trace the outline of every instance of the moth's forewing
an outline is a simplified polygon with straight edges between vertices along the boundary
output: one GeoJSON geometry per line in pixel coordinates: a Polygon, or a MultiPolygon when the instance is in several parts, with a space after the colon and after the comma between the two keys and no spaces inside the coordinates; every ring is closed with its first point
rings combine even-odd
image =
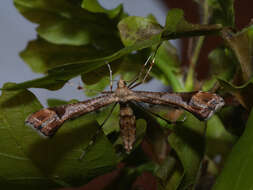
{"type": "Polygon", "coordinates": [[[99,109],[112,103],[117,102],[117,98],[112,94],[107,94],[98,97],[87,100],[86,101],[69,104],[54,107],[50,108],[45,108],[38,111],[30,115],[26,120],[26,124],[30,126],[41,134],[45,136],[53,136],[66,120],[73,119],[83,115],[99,109]]]}

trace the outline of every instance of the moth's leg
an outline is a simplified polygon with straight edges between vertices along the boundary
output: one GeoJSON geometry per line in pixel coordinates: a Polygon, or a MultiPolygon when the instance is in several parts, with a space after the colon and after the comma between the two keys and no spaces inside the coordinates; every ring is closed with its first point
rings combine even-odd
{"type": "Polygon", "coordinates": [[[147,72],[142,81],[142,83],[144,83],[148,76],[155,62],[155,57],[154,57],[151,62],[150,66],[147,72]]]}
{"type": "Polygon", "coordinates": [[[137,76],[136,75],[135,80],[134,78],[132,82],[130,82],[130,85],[129,83],[128,88],[131,88],[132,85],[141,78],[144,72],[145,67],[146,67],[149,62],[150,58],[151,60],[152,55],[151,54],[145,62],[141,69],[141,70],[137,76]]]}
{"type": "Polygon", "coordinates": [[[150,72],[152,68],[155,63],[155,58],[158,50],[161,45],[161,44],[162,43],[158,44],[153,54],[149,56],[142,68],[139,74],[135,80],[128,85],[128,88],[131,89],[132,89],[141,84],[144,83],[149,75],[150,72]],[[150,59],[151,59],[151,63],[147,70],[146,75],[144,72],[145,67],[148,65],[150,59]],[[138,80],[141,79],[141,81],[135,84],[134,83],[138,80]]]}
{"type": "Polygon", "coordinates": [[[87,147],[84,148],[82,153],[79,158],[81,161],[85,155],[93,145],[95,143],[96,139],[101,131],[103,127],[110,117],[113,111],[117,104],[116,102],[111,109],[109,114],[107,116],[103,122],[99,127],[95,133],[92,137],[90,141],[87,146],[87,147]]]}

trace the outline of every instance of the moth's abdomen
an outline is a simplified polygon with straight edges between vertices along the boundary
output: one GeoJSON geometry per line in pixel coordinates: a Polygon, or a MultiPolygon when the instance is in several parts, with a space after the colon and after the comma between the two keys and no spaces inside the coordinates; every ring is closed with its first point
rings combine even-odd
{"type": "Polygon", "coordinates": [[[133,143],[135,142],[136,134],[136,120],[133,111],[129,105],[124,103],[120,103],[120,130],[123,141],[124,146],[125,150],[129,153],[133,147],[133,143]]]}
{"type": "Polygon", "coordinates": [[[57,130],[63,123],[64,122],[60,119],[55,110],[45,108],[47,109],[42,109],[37,112],[34,113],[27,118],[25,122],[28,125],[34,129],[41,134],[45,136],[53,136],[57,130]]]}

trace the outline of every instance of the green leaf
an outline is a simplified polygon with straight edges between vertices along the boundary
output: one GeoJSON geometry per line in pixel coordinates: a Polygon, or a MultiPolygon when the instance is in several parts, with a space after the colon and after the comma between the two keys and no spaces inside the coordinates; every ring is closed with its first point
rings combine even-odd
{"type": "Polygon", "coordinates": [[[235,23],[234,6],[234,0],[208,0],[209,10],[210,8],[212,12],[212,16],[211,19],[213,23],[219,23],[223,25],[223,26],[227,26],[234,27],[235,23]]]}
{"type": "MultiPolygon", "coordinates": [[[[92,81],[97,83],[93,84],[84,84],[84,91],[85,95],[91,97],[96,95],[102,92],[110,83],[109,75],[108,77],[104,77],[99,81],[96,80],[92,81]]],[[[100,79],[99,75],[94,75],[99,77],[97,78],[100,79]]],[[[89,79],[89,75],[87,78],[89,79]]],[[[84,82],[86,81],[84,80],[83,80],[84,82]]]]}
{"type": "Polygon", "coordinates": [[[127,17],[121,21],[118,25],[119,31],[120,31],[121,39],[125,46],[133,45],[139,41],[150,39],[154,37],[158,38],[162,33],[161,40],[176,39],[174,38],[189,37],[203,35],[214,34],[221,30],[222,26],[218,24],[214,25],[204,25],[192,24],[188,22],[184,19],[184,12],[180,9],[171,9],[168,13],[165,26],[163,29],[159,24],[152,19],[132,16],[127,17]]]}
{"type": "Polygon", "coordinates": [[[40,36],[41,37],[52,43],[58,44],[75,45],[85,45],[101,39],[112,38],[117,38],[116,33],[116,27],[115,23],[108,18],[101,14],[95,14],[81,8],[80,4],[74,1],[62,0],[57,0],[53,1],[47,0],[34,1],[26,0],[13,0],[16,7],[20,12],[24,16],[29,20],[38,24],[39,24],[37,31],[40,36]]]}
{"type": "Polygon", "coordinates": [[[70,79],[81,74],[87,73],[92,71],[109,63],[117,59],[134,51],[146,48],[146,47],[150,47],[151,45],[156,44],[160,42],[160,39],[154,38],[156,39],[147,40],[138,43],[132,46],[129,46],[122,49],[118,51],[111,55],[104,57],[87,60],[77,61],[79,62],[75,63],[67,64],[62,66],[56,67],[48,71],[48,75],[44,77],[39,78],[10,86],[10,87],[1,89],[3,90],[13,90],[27,88],[35,87],[36,88],[59,89],[65,83],[70,79]]]}
{"type": "Polygon", "coordinates": [[[166,18],[166,22],[162,36],[162,38],[172,39],[184,37],[190,37],[203,35],[214,34],[219,32],[222,28],[222,26],[218,24],[210,25],[204,25],[194,24],[190,23],[185,20],[183,11],[180,9],[173,9],[169,10],[166,18]]]}
{"type": "Polygon", "coordinates": [[[159,166],[158,164],[154,171],[155,175],[159,178],[160,178],[162,182],[166,185],[166,183],[171,174],[172,173],[175,166],[176,162],[175,158],[174,158],[170,156],[168,156],[159,166]]]}
{"type": "Polygon", "coordinates": [[[111,144],[101,132],[94,145],[86,154],[80,162],[79,158],[85,148],[88,144],[91,138],[96,132],[98,125],[94,117],[87,115],[66,123],[62,126],[54,137],[50,139],[44,139],[24,124],[26,117],[30,114],[42,108],[35,96],[30,92],[26,90],[20,91],[4,91],[0,98],[0,122],[1,138],[4,143],[0,144],[0,186],[5,189],[48,189],[57,188],[65,186],[79,186],[85,183],[91,179],[97,176],[112,170],[117,163],[118,159],[111,144]]]}
{"type": "Polygon", "coordinates": [[[230,132],[232,134],[236,136],[241,136],[244,130],[244,126],[246,125],[245,114],[249,115],[248,114],[248,111],[244,109],[241,105],[229,105],[224,107],[223,107],[218,114],[224,126],[226,126],[226,130],[230,132]]]}
{"type": "MultiPolygon", "coordinates": [[[[119,103],[114,109],[106,123],[104,124],[103,129],[103,130],[106,135],[109,134],[114,131],[118,131],[120,130],[119,123],[119,103]]],[[[96,118],[99,124],[101,125],[103,123],[110,113],[113,106],[112,104],[111,106],[107,106],[106,108],[102,110],[97,112],[96,118]]]]}
{"type": "MultiPolygon", "coordinates": [[[[63,85],[67,81],[72,78],[81,74],[90,72],[104,65],[120,58],[130,53],[146,48],[157,45],[158,44],[165,40],[184,36],[188,36],[203,35],[210,34],[221,29],[219,25],[213,26],[206,26],[200,27],[199,31],[197,26],[196,28],[190,27],[189,31],[184,31],[181,33],[173,33],[167,34],[161,38],[160,34],[151,35],[150,38],[136,42],[134,45],[125,47],[114,53],[110,55],[103,57],[92,59],[88,59],[82,60],[72,63],[67,64],[62,66],[58,66],[48,71],[48,75],[44,77],[25,82],[12,86],[12,88],[8,88],[8,90],[34,87],[41,88],[45,88],[52,89],[50,85],[54,85],[54,89],[56,89],[56,84],[58,89],[60,85],[63,85]]],[[[165,28],[164,32],[168,31],[165,28]]]]}
{"type": "Polygon", "coordinates": [[[209,157],[213,157],[219,154],[220,154],[225,157],[230,150],[231,150],[231,146],[234,144],[237,139],[236,137],[231,134],[227,131],[226,130],[223,124],[217,115],[213,115],[207,122],[206,137],[206,153],[209,157]]]}
{"type": "Polygon", "coordinates": [[[234,95],[241,104],[244,107],[249,110],[252,108],[253,104],[253,99],[252,101],[253,93],[253,79],[252,77],[249,81],[244,84],[240,86],[237,86],[232,84],[227,81],[222,79],[218,79],[220,84],[224,89],[224,90],[229,92],[234,95]]]}
{"type": "Polygon", "coordinates": [[[222,190],[227,189],[236,190],[247,189],[251,189],[253,188],[253,184],[251,179],[253,167],[253,149],[252,145],[253,131],[253,111],[252,109],[248,119],[245,130],[243,134],[234,146],[229,156],[219,177],[217,178],[216,183],[213,188],[213,190],[222,190]]]}
{"type": "Polygon", "coordinates": [[[156,75],[155,75],[155,71],[153,76],[156,76],[158,78],[163,78],[167,81],[165,81],[165,85],[170,85],[175,92],[179,92],[184,90],[183,85],[181,82],[182,78],[179,73],[180,73],[180,63],[177,51],[175,47],[171,45],[168,41],[164,41],[161,45],[158,50],[155,59],[155,63],[154,68],[155,70],[155,66],[160,72],[156,75]]]}
{"type": "Polygon", "coordinates": [[[150,48],[149,48],[142,50],[138,51],[138,53],[134,54],[136,53],[130,54],[128,55],[123,58],[117,73],[118,74],[123,78],[123,80],[130,82],[138,76],[142,70],[143,66],[145,62],[148,58],[150,54],[150,48]]]}
{"type": "Polygon", "coordinates": [[[121,39],[123,43],[125,46],[129,46],[133,45],[138,42],[151,39],[151,38],[160,34],[162,30],[162,28],[158,23],[153,20],[146,18],[134,16],[129,16],[119,22],[118,27],[120,34],[121,39]]]}
{"type": "Polygon", "coordinates": [[[83,0],[82,3],[81,7],[91,12],[96,13],[104,13],[108,15],[110,19],[111,17],[112,19],[116,17],[121,13],[123,9],[123,5],[121,4],[116,7],[116,8],[109,10],[106,9],[101,6],[97,0],[83,0]]]}
{"type": "Polygon", "coordinates": [[[234,33],[228,29],[224,29],[222,32],[223,39],[227,42],[230,47],[234,52],[241,66],[241,69],[243,73],[243,76],[244,82],[250,79],[253,75],[253,64],[252,60],[253,50],[253,25],[250,26],[237,33],[234,33]]]}
{"type": "MultiPolygon", "coordinates": [[[[104,65],[100,67],[95,70],[93,70],[90,72],[81,74],[81,78],[83,83],[84,83],[84,87],[86,91],[86,93],[85,94],[89,96],[95,95],[99,92],[100,92],[105,89],[104,88],[110,84],[110,80],[111,80],[110,76],[111,74],[113,79],[116,75],[122,63],[122,59],[118,59],[118,60],[112,62],[108,65],[104,65]],[[113,73],[110,73],[110,69],[112,72],[113,73]],[[97,91],[97,93],[94,92],[97,91]]],[[[126,70],[123,71],[126,72],[126,70]]]]}
{"type": "Polygon", "coordinates": [[[2,90],[14,90],[28,88],[46,88],[52,90],[56,90],[60,88],[69,80],[82,73],[87,73],[92,71],[106,64],[107,63],[103,60],[107,58],[97,58],[99,59],[94,59],[83,61],[79,64],[74,64],[63,66],[58,69],[55,69],[59,67],[57,67],[49,71],[49,74],[43,77],[23,82],[18,84],[14,84],[5,88],[2,88],[2,90]]]}
{"type": "Polygon", "coordinates": [[[207,91],[214,87],[214,86],[217,82],[217,78],[224,79],[222,80],[230,81],[234,76],[235,71],[236,73],[236,69],[237,63],[233,54],[231,51],[231,50],[220,47],[215,49],[209,53],[208,58],[208,59],[210,63],[210,74],[209,72],[210,79],[205,81],[202,87],[203,92],[204,91],[207,91]]]}
{"type": "Polygon", "coordinates": [[[200,166],[202,160],[204,155],[205,145],[203,136],[204,130],[204,124],[205,123],[201,122],[189,113],[187,111],[187,119],[182,123],[175,126],[172,134],[168,137],[169,143],[176,152],[181,162],[184,169],[184,174],[178,188],[181,189],[186,189],[195,185],[197,181],[197,178],[200,166]]]}
{"type": "Polygon", "coordinates": [[[78,61],[80,60],[96,58],[99,54],[101,56],[102,52],[100,52],[94,47],[89,45],[85,46],[76,46],[60,45],[56,45],[39,38],[39,39],[34,40],[29,42],[25,50],[23,50],[20,54],[20,55],[25,62],[29,65],[34,72],[41,73],[46,73],[48,70],[53,68],[57,66],[63,65],[67,63],[78,61]]]}
{"type": "Polygon", "coordinates": [[[68,102],[63,100],[54,98],[49,98],[51,99],[47,99],[47,104],[49,107],[53,107],[63,105],[68,103],[68,102]]]}
{"type": "MultiPolygon", "coordinates": [[[[48,76],[43,77],[32,80],[26,81],[21,83],[9,85],[10,86],[5,86],[2,88],[0,88],[2,90],[16,90],[28,88],[45,88],[51,90],[57,90],[63,87],[66,82],[71,78],[72,78],[72,76],[65,79],[58,79],[53,76],[48,75],[48,76]]],[[[61,78],[61,76],[58,77],[61,78]]]]}

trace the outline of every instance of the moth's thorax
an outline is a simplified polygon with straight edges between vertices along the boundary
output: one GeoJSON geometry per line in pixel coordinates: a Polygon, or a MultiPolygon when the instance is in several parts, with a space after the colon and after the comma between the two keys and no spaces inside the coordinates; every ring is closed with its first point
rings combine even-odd
{"type": "Polygon", "coordinates": [[[129,101],[130,96],[132,93],[132,92],[126,85],[125,81],[121,79],[120,79],[118,83],[117,89],[116,89],[114,93],[116,96],[117,97],[118,97],[120,102],[125,102],[129,101]]]}
{"type": "Polygon", "coordinates": [[[120,79],[117,84],[117,88],[122,88],[127,87],[126,82],[124,80],[120,79]]]}

